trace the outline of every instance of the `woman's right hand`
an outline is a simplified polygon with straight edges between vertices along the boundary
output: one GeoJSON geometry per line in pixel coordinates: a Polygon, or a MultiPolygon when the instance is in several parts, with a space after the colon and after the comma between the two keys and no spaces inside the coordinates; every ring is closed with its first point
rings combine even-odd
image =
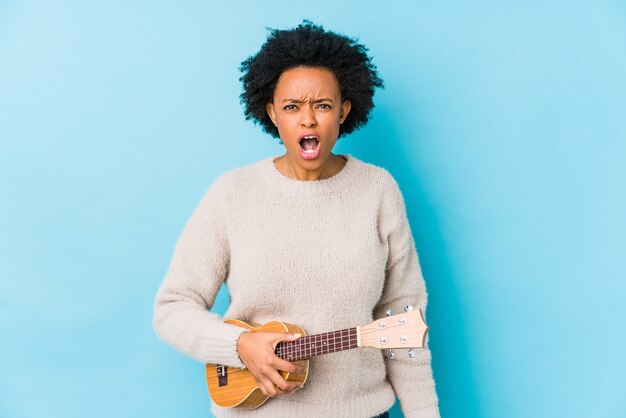
{"type": "Polygon", "coordinates": [[[240,335],[237,345],[237,350],[242,361],[255,378],[262,392],[267,396],[273,397],[290,393],[302,387],[301,382],[286,381],[278,371],[281,370],[291,373],[304,373],[306,368],[289,362],[279,357],[275,354],[275,350],[278,343],[282,341],[293,341],[298,339],[302,335],[298,334],[272,332],[245,332],[240,335]]]}

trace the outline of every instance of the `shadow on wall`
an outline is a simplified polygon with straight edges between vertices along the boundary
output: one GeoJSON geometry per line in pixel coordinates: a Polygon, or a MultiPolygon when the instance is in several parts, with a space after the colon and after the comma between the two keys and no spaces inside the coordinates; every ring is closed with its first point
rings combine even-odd
{"type": "MultiPolygon", "coordinates": [[[[423,187],[424,178],[415,164],[417,158],[401,146],[402,142],[408,144],[412,141],[426,141],[436,136],[429,133],[428,122],[413,118],[410,125],[411,138],[404,138],[398,127],[403,123],[394,119],[394,113],[379,105],[376,110],[375,116],[369,123],[367,131],[343,138],[346,147],[353,149],[348,142],[355,141],[356,136],[363,136],[359,140],[368,146],[359,147],[359,157],[365,161],[388,169],[398,182],[405,199],[410,224],[413,234],[428,292],[427,319],[429,327],[429,346],[433,356],[432,365],[439,398],[441,416],[446,417],[479,417],[481,409],[478,404],[469,354],[466,344],[465,327],[461,299],[448,258],[445,244],[442,240],[438,215],[423,187]]],[[[391,411],[392,417],[403,417],[397,401],[391,411]]]]}

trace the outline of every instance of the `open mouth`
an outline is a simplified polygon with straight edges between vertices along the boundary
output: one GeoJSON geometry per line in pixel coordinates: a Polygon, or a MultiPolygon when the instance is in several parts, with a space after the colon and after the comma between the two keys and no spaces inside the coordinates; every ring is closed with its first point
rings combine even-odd
{"type": "Polygon", "coordinates": [[[301,138],[300,142],[300,146],[304,153],[307,154],[313,154],[317,149],[319,145],[319,141],[317,137],[312,135],[306,135],[301,138]]]}

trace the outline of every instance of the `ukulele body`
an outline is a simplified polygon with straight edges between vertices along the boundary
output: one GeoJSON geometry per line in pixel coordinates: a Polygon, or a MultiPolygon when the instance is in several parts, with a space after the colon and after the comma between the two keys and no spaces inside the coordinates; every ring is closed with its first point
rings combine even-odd
{"type": "MultiPolygon", "coordinates": [[[[213,401],[220,407],[229,408],[235,407],[248,410],[257,408],[268,400],[269,396],[263,394],[250,370],[217,365],[208,363],[206,367],[206,380],[209,393],[213,401]]],[[[248,329],[252,332],[283,332],[306,334],[300,326],[277,321],[272,321],[260,326],[235,319],[228,319],[223,322],[248,329]]],[[[308,377],[309,367],[309,360],[305,359],[291,362],[306,368],[306,372],[298,374],[286,372],[281,370],[277,370],[285,380],[304,383],[308,377]]]]}

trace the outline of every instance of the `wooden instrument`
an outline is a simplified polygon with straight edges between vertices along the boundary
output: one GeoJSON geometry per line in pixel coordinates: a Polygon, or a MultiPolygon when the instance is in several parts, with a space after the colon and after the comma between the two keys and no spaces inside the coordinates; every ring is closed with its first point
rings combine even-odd
{"type": "MultiPolygon", "coordinates": [[[[390,349],[386,355],[390,358],[395,358],[394,348],[410,348],[407,355],[413,359],[416,354],[415,349],[424,347],[428,327],[425,322],[421,311],[407,305],[404,313],[393,315],[389,309],[385,318],[374,321],[368,325],[308,336],[300,326],[276,321],[272,321],[260,326],[229,318],[223,322],[249,329],[252,332],[278,332],[301,333],[302,337],[294,341],[282,341],[277,344],[275,352],[278,357],[304,367],[306,372],[298,374],[277,370],[285,380],[304,383],[308,376],[310,357],[361,347],[372,347],[380,349],[390,349]]],[[[230,367],[224,365],[206,364],[206,379],[209,393],[213,401],[221,407],[228,408],[254,409],[266,402],[269,396],[263,394],[249,370],[230,367]]]]}

